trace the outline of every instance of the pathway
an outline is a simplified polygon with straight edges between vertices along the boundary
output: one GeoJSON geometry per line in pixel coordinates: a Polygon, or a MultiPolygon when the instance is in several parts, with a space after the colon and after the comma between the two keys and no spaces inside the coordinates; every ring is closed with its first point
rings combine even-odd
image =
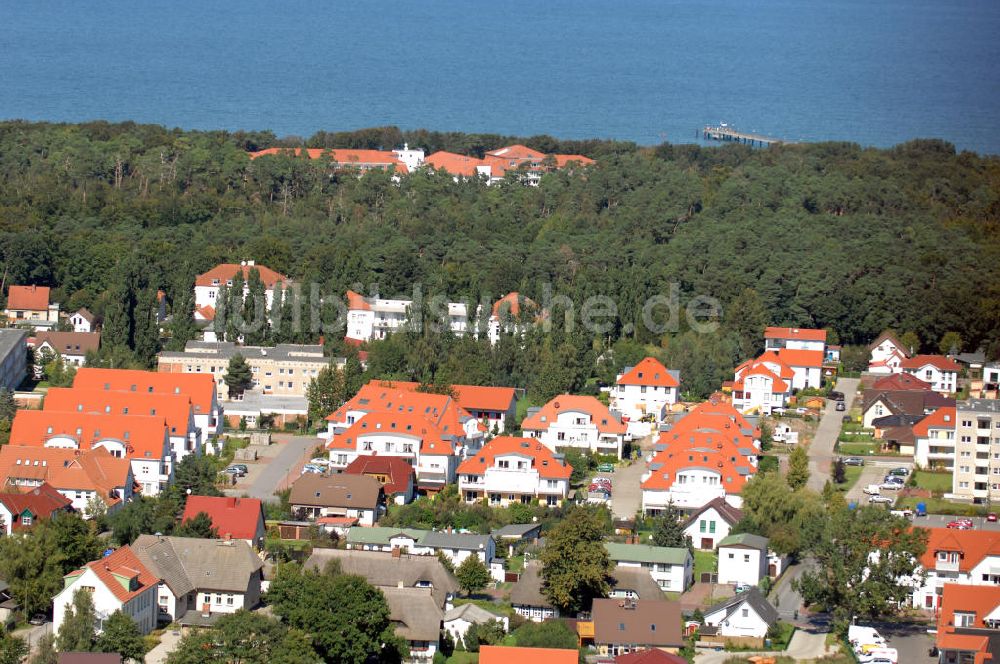
{"type": "Polygon", "coordinates": [[[721,651],[699,652],[694,659],[695,664],[722,664],[732,657],[748,657],[756,654],[765,655],[782,655],[800,661],[808,661],[820,659],[828,654],[826,643],[826,633],[801,630],[795,632],[787,650],[783,653],[767,652],[731,652],[721,651]]]}
{"type": "Polygon", "coordinates": [[[641,478],[647,469],[645,457],[653,445],[654,437],[659,435],[655,433],[638,441],[641,452],[640,458],[630,462],[630,465],[624,467],[620,466],[616,468],[612,476],[613,489],[611,505],[613,514],[618,518],[625,519],[632,519],[641,508],[642,503],[641,478]]]}
{"type": "Polygon", "coordinates": [[[251,486],[247,489],[239,491],[239,495],[246,495],[268,502],[278,502],[274,494],[276,490],[287,488],[300,472],[302,467],[320,441],[316,436],[302,436],[274,435],[275,445],[283,445],[283,449],[273,458],[265,461],[265,465],[251,486]]]}
{"type": "Polygon", "coordinates": [[[846,411],[837,411],[835,400],[827,400],[826,407],[821,421],[812,442],[808,448],[810,477],[808,487],[817,492],[821,492],[826,481],[830,478],[832,461],[834,454],[834,447],[840,432],[844,414],[849,413],[854,402],[859,380],[852,378],[839,378],[835,389],[844,393],[846,411]]]}
{"type": "Polygon", "coordinates": [[[145,657],[145,664],[163,664],[166,660],[170,653],[176,649],[183,635],[183,630],[176,630],[168,629],[160,636],[160,643],[147,653],[145,657]]]}

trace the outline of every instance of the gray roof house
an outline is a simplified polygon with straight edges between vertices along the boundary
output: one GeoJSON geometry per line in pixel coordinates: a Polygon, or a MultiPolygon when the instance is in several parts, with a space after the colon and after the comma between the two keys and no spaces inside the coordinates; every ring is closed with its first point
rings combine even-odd
{"type": "Polygon", "coordinates": [[[407,641],[412,658],[429,661],[434,656],[439,644],[443,613],[428,588],[409,588],[385,587],[380,589],[386,598],[390,611],[390,620],[397,636],[407,641]]]}
{"type": "Polygon", "coordinates": [[[263,562],[244,540],[227,540],[140,535],[131,547],[138,560],[162,581],[157,592],[161,619],[188,621],[192,624],[211,624],[220,614],[232,613],[241,608],[250,609],[259,603],[263,562]]]}
{"type": "Polygon", "coordinates": [[[648,572],[640,568],[619,566],[612,571],[611,578],[611,589],[609,596],[615,598],[644,599],[664,599],[663,592],[648,572]]]}
{"type": "Polygon", "coordinates": [[[359,575],[367,579],[369,583],[381,589],[390,588],[428,588],[437,606],[443,609],[459,589],[457,582],[450,572],[446,569],[439,559],[433,556],[420,556],[373,551],[326,549],[316,549],[306,562],[306,567],[322,570],[332,561],[337,561],[343,573],[359,575]]]}
{"type": "Polygon", "coordinates": [[[292,485],[289,500],[292,510],[302,512],[309,517],[334,516],[343,516],[357,518],[362,525],[371,526],[376,522],[383,499],[382,486],[375,478],[363,475],[339,474],[328,476],[308,473],[299,477],[292,485]]]}
{"type": "Polygon", "coordinates": [[[511,589],[510,600],[515,612],[525,618],[537,622],[559,616],[559,612],[545,596],[542,592],[541,563],[536,560],[528,561],[518,580],[511,589]]]}
{"type": "Polygon", "coordinates": [[[755,587],[749,589],[711,607],[704,611],[705,625],[699,630],[703,636],[731,637],[752,637],[763,639],[771,626],[779,621],[779,613],[755,587]]]}
{"type": "Polygon", "coordinates": [[[438,531],[432,531],[425,533],[418,545],[431,550],[436,553],[443,553],[456,565],[460,564],[465,558],[471,555],[476,555],[484,564],[489,565],[495,556],[495,542],[491,535],[483,535],[438,531]]]}

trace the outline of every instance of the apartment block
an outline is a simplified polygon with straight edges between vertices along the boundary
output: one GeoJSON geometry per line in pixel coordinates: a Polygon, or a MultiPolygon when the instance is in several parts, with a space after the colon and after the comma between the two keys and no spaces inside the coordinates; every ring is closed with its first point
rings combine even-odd
{"type": "Polygon", "coordinates": [[[1000,400],[971,399],[956,403],[955,470],[953,477],[953,492],[957,498],[970,500],[977,503],[1000,501],[1000,400]]]}

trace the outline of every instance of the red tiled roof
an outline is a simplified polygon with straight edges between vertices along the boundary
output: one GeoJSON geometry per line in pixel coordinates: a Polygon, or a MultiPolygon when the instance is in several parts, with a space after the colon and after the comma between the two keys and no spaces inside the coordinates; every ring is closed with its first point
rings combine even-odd
{"type": "Polygon", "coordinates": [[[958,552],[962,553],[959,563],[960,570],[967,573],[988,555],[1000,556],[1000,532],[973,530],[962,530],[942,528],[928,528],[929,538],[925,552],[921,558],[921,565],[926,569],[934,569],[936,562],[936,556],[938,551],[958,552]]]}
{"type": "Polygon", "coordinates": [[[188,496],[182,518],[182,524],[203,512],[210,517],[213,527],[217,530],[220,537],[229,537],[242,540],[254,540],[263,517],[262,500],[250,498],[203,496],[188,496]]]}
{"type": "Polygon", "coordinates": [[[764,335],[765,339],[779,339],[792,340],[815,341],[821,341],[825,343],[827,336],[827,331],[823,329],[793,328],[784,327],[766,327],[764,335]]]}
{"type": "Polygon", "coordinates": [[[50,388],[46,394],[43,404],[43,411],[77,412],[90,414],[162,417],[168,428],[170,435],[175,437],[186,436],[194,408],[190,398],[185,394],[151,394],[147,392],[118,391],[82,388],[50,388]]]}
{"type": "MultiPolygon", "coordinates": [[[[121,603],[127,602],[153,586],[159,584],[159,579],[142,564],[132,551],[130,547],[125,545],[104,558],[88,563],[85,568],[93,570],[96,575],[121,603]],[[134,590],[127,590],[115,577],[136,578],[137,582],[134,590]]],[[[72,572],[69,576],[77,574],[72,572]]]]}
{"type": "Polygon", "coordinates": [[[574,163],[584,166],[596,164],[594,160],[582,155],[566,154],[555,154],[554,156],[557,168],[563,168],[574,163]]]}
{"type": "Polygon", "coordinates": [[[818,350],[812,350],[790,349],[784,348],[778,350],[777,354],[781,361],[787,365],[793,367],[813,367],[818,368],[822,366],[824,358],[823,352],[818,350]]]}
{"type": "Polygon", "coordinates": [[[381,456],[374,455],[359,455],[356,459],[346,466],[343,472],[347,474],[362,475],[382,475],[388,478],[383,487],[384,493],[388,496],[408,493],[415,484],[414,469],[407,461],[400,457],[392,456],[381,456]]]}
{"type": "MultiPolygon", "coordinates": [[[[412,437],[420,442],[420,452],[434,454],[450,454],[455,451],[452,442],[444,439],[447,434],[434,423],[417,414],[408,412],[397,412],[377,411],[368,413],[353,424],[343,433],[335,435],[328,445],[328,449],[356,449],[358,437],[381,433],[412,437]]],[[[461,431],[455,435],[462,435],[461,431]]]]}
{"type": "Polygon", "coordinates": [[[960,371],[960,366],[952,360],[942,355],[918,355],[902,360],[900,365],[903,370],[918,370],[928,365],[933,366],[941,371],[954,372],[960,371]]]}
{"type": "Polygon", "coordinates": [[[507,411],[516,399],[516,391],[509,387],[495,387],[464,385],[452,385],[452,391],[459,406],[468,411],[486,411],[503,412],[507,411]]]}
{"type": "Polygon", "coordinates": [[[363,311],[371,310],[371,307],[363,296],[349,289],[346,293],[348,304],[348,309],[351,310],[365,310],[363,311]]]}
{"type": "Polygon", "coordinates": [[[479,652],[479,664],[577,664],[579,654],[577,650],[564,649],[482,645],[479,652]]]}
{"type": "Polygon", "coordinates": [[[197,414],[209,414],[216,391],[213,377],[206,373],[171,373],[121,369],[108,369],[83,367],[78,369],[74,379],[73,387],[119,391],[138,391],[156,394],[185,394],[190,398],[197,414]]]}
{"type": "Polygon", "coordinates": [[[547,156],[543,153],[520,144],[516,144],[485,152],[487,156],[499,157],[508,160],[524,161],[529,160],[542,160],[547,156]]]}
{"type": "Polygon", "coordinates": [[[36,333],[34,341],[35,348],[39,348],[46,342],[57,354],[84,355],[90,351],[98,351],[101,337],[100,332],[41,331],[36,333]]]}
{"type": "Polygon", "coordinates": [[[266,289],[271,290],[278,282],[285,283],[289,281],[288,277],[262,265],[248,265],[229,263],[220,264],[208,271],[197,276],[195,282],[195,286],[210,286],[224,284],[233,278],[238,272],[242,272],[244,281],[249,280],[249,274],[253,269],[257,269],[266,289]]]}
{"type": "Polygon", "coordinates": [[[536,413],[522,422],[522,429],[542,431],[548,429],[551,424],[557,420],[559,414],[563,412],[581,412],[590,416],[592,422],[600,433],[624,434],[627,427],[613,416],[605,405],[592,396],[584,396],[563,394],[554,398],[547,403],[536,413]]]}
{"type": "Polygon", "coordinates": [[[50,296],[50,288],[45,286],[27,286],[13,285],[9,287],[7,303],[8,310],[25,310],[44,311],[48,309],[50,296]]]}
{"type": "Polygon", "coordinates": [[[126,448],[126,456],[131,459],[163,459],[169,452],[166,421],[162,416],[81,413],[74,411],[55,411],[47,408],[43,410],[17,410],[10,432],[10,445],[44,447],[47,441],[56,436],[65,436],[75,441],[80,449],[91,449],[94,443],[110,439],[121,442],[126,448]]]}
{"type": "Polygon", "coordinates": [[[913,426],[913,434],[918,437],[923,437],[928,435],[930,429],[954,429],[956,422],[956,407],[941,407],[925,417],[913,426]]]}
{"type": "Polygon", "coordinates": [[[201,318],[207,321],[211,321],[215,319],[216,313],[215,308],[210,305],[204,305],[196,308],[196,314],[200,315],[201,318]]]}
{"type": "Polygon", "coordinates": [[[740,454],[736,448],[721,441],[714,441],[710,446],[706,439],[696,439],[694,443],[678,440],[676,445],[671,445],[666,449],[656,454],[650,462],[651,474],[640,486],[646,490],[669,490],[679,473],[690,468],[706,469],[720,475],[720,485],[727,494],[739,494],[756,470],[745,457],[740,454]],[[741,467],[746,469],[747,474],[741,474],[736,468],[741,467]]]}
{"type": "Polygon", "coordinates": [[[908,373],[896,373],[876,380],[872,385],[871,390],[894,391],[905,391],[909,390],[920,391],[931,391],[932,387],[930,384],[908,373]]]}
{"type": "Polygon", "coordinates": [[[424,163],[437,170],[442,170],[452,175],[458,176],[469,177],[477,175],[477,167],[486,166],[484,161],[476,158],[454,153],[443,151],[439,151],[430,155],[426,158],[424,163]]]}
{"type": "Polygon", "coordinates": [[[517,454],[530,457],[532,461],[532,468],[538,472],[540,477],[558,479],[569,479],[573,469],[563,461],[556,459],[552,451],[535,439],[506,436],[499,436],[487,443],[482,450],[462,462],[457,469],[457,474],[476,475],[482,475],[488,467],[492,467],[496,457],[511,454],[517,454]]]}
{"type": "Polygon", "coordinates": [[[973,623],[964,628],[969,629],[986,629],[992,626],[985,624],[985,618],[1000,607],[1000,587],[984,585],[970,585],[947,583],[943,586],[940,612],[938,616],[938,631],[936,639],[938,648],[944,650],[964,650],[985,653],[989,639],[986,634],[955,634],[955,612],[974,614],[973,623]]]}
{"type": "Polygon", "coordinates": [[[512,317],[520,316],[522,305],[530,309],[537,309],[537,303],[517,292],[511,292],[498,300],[493,304],[490,317],[499,318],[502,310],[505,308],[512,317]]]}
{"type": "Polygon", "coordinates": [[[119,498],[109,499],[109,491],[125,486],[129,476],[130,461],[112,456],[105,448],[84,451],[68,449],[18,446],[10,444],[0,447],[0,486],[4,486],[11,480],[44,480],[60,491],[96,491],[110,504],[118,503],[119,498]]]}
{"type": "MultiPolygon", "coordinates": [[[[64,496],[48,483],[35,487],[24,487],[25,491],[21,492],[6,492],[0,493],[0,503],[4,504],[11,513],[16,516],[28,511],[36,518],[49,518],[53,512],[70,507],[71,501],[64,496]]],[[[19,519],[16,523],[12,524],[12,530],[19,530],[25,528],[19,519]]]]}
{"type": "MultiPolygon", "coordinates": [[[[326,149],[306,148],[309,159],[326,159],[339,165],[356,165],[362,167],[394,167],[399,173],[407,173],[408,169],[395,153],[390,151],[369,150],[357,149],[326,149]]],[[[275,147],[249,153],[252,160],[263,156],[274,155],[281,153],[297,156],[302,155],[302,148],[279,148],[275,147]]]]}
{"type": "Polygon", "coordinates": [[[665,366],[654,357],[646,357],[628,372],[618,379],[617,385],[659,386],[668,387],[678,387],[679,383],[675,377],[669,373],[665,366]]]}
{"type": "MultiPolygon", "coordinates": [[[[463,424],[473,417],[450,396],[418,391],[419,383],[404,381],[391,381],[371,380],[350,400],[325,419],[329,421],[342,422],[349,411],[362,411],[367,413],[386,412],[417,415],[423,420],[439,428],[443,434],[450,434],[460,437],[464,435],[463,424]]],[[[485,430],[480,424],[480,430],[485,430]]]]}
{"type": "Polygon", "coordinates": [[[614,661],[615,664],[686,664],[687,660],[677,655],[671,654],[659,649],[646,649],[617,656],[614,661]]]}

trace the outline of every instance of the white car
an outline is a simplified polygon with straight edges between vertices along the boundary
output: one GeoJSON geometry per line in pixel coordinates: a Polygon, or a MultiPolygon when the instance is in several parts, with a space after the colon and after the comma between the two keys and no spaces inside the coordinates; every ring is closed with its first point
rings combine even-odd
{"type": "Polygon", "coordinates": [[[319,466],[310,463],[305,465],[302,470],[301,474],[305,474],[309,473],[316,474],[323,474],[325,471],[325,469],[319,466]]]}
{"type": "Polygon", "coordinates": [[[877,503],[886,504],[890,504],[896,501],[892,498],[887,496],[877,495],[873,495],[869,497],[869,502],[873,504],[877,503]]]}
{"type": "Polygon", "coordinates": [[[329,459],[325,458],[318,457],[310,459],[309,464],[323,467],[324,466],[328,466],[330,463],[329,459]]]}

